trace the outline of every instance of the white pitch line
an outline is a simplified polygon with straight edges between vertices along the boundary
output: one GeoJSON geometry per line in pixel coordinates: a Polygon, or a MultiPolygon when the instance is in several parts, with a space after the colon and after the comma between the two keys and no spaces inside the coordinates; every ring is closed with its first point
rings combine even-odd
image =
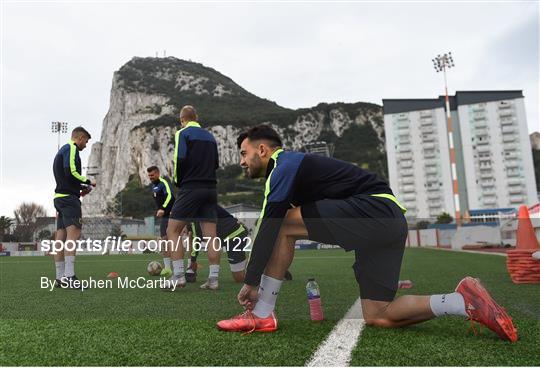
{"type": "Polygon", "coordinates": [[[356,345],[365,324],[363,317],[360,298],[359,297],[346,314],[333,329],[324,342],[321,343],[318,348],[309,361],[306,366],[313,366],[317,367],[322,366],[348,366],[350,362],[352,351],[356,345]]]}

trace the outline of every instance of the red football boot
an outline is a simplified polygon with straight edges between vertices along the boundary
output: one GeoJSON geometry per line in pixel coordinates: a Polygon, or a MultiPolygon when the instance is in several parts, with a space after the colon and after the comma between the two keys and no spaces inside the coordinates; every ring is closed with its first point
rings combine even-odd
{"type": "Polygon", "coordinates": [[[461,294],[464,298],[466,311],[470,320],[475,321],[485,326],[494,332],[502,339],[513,342],[517,341],[518,337],[517,331],[511,318],[503,308],[495,302],[488,292],[483,286],[478,279],[470,277],[466,277],[458,283],[455,291],[461,294]]]}
{"type": "Polygon", "coordinates": [[[272,332],[277,330],[278,326],[277,320],[273,311],[267,318],[261,318],[254,315],[250,310],[246,310],[246,311],[230,319],[220,321],[216,324],[219,330],[231,332],[243,332],[247,333],[258,332],[272,332]]]}

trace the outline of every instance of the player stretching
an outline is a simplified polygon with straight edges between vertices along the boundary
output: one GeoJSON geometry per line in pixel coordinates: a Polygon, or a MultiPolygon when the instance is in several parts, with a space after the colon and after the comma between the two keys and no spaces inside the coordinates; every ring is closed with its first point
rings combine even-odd
{"type": "MultiPolygon", "coordinates": [[[[160,169],[156,166],[147,167],[148,178],[150,179],[152,188],[153,196],[157,209],[156,217],[160,218],[160,239],[167,240],[167,229],[170,213],[175,200],[175,198],[172,192],[168,181],[160,176],[160,169]]],[[[172,273],[171,268],[171,249],[164,248],[162,251],[163,256],[164,268],[161,273],[161,276],[170,277],[172,273]]]]}
{"type": "MultiPolygon", "coordinates": [[[[79,196],[84,195],[90,191],[91,186],[95,186],[96,182],[81,175],[81,162],[79,154],[86,146],[91,136],[83,127],[76,127],[72,132],[70,141],[59,149],[55,157],[53,165],[53,171],[56,183],[54,199],[54,205],[57,212],[57,229],[55,239],[63,242],[70,241],[75,241],[80,238],[82,225],[82,214],[79,196]]],[[[75,250],[62,250],[54,256],[56,271],[56,287],[75,288],[72,282],[78,280],[75,274],[75,250]]]]}
{"type": "MultiPolygon", "coordinates": [[[[182,128],[176,132],[175,136],[173,181],[179,188],[176,200],[171,211],[167,232],[167,239],[174,242],[171,255],[173,270],[173,280],[176,285],[176,290],[185,286],[186,282],[183,259],[184,250],[180,237],[183,229],[192,221],[200,221],[203,236],[211,238],[208,245],[209,275],[206,285],[217,283],[219,271],[220,250],[216,241],[216,207],[217,203],[216,176],[216,171],[219,165],[217,145],[215,139],[211,133],[201,127],[197,121],[197,115],[193,106],[184,106],[180,113],[180,120],[182,128]]],[[[171,287],[164,290],[172,290],[172,282],[171,287]]]]}
{"type": "Polygon", "coordinates": [[[343,161],[325,157],[283,150],[281,139],[271,127],[260,125],[249,130],[238,138],[242,166],[251,178],[267,176],[265,197],[251,256],[246,271],[244,285],[238,295],[238,302],[249,310],[234,318],[218,322],[218,328],[228,331],[273,331],[277,329],[277,320],[274,314],[274,308],[284,274],[294,257],[294,243],[296,239],[307,238],[325,243],[341,245],[346,251],[355,251],[354,274],[359,285],[363,316],[368,325],[384,327],[400,327],[447,315],[465,316],[488,327],[503,339],[517,341],[517,332],[510,317],[491,297],[476,278],[467,277],[460,281],[454,293],[426,296],[407,295],[394,299],[408,230],[403,208],[393,195],[388,185],[374,174],[343,161]]]}

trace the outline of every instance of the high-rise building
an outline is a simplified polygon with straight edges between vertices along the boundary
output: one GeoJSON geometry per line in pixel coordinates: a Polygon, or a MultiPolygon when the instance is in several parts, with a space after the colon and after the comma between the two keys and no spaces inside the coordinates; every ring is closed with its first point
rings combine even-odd
{"type": "Polygon", "coordinates": [[[454,96],[450,96],[450,107],[453,124],[453,135],[450,139],[447,131],[444,96],[434,99],[383,99],[383,106],[390,185],[396,195],[408,209],[408,216],[418,218],[433,218],[443,212],[455,214],[457,203],[462,214],[469,209],[482,209],[502,207],[516,207],[522,204],[533,205],[537,199],[533,164],[522,91],[458,91],[454,96]],[[458,177],[459,203],[454,202],[452,177],[458,177]],[[451,165],[450,146],[454,147],[456,165],[451,165]]]}

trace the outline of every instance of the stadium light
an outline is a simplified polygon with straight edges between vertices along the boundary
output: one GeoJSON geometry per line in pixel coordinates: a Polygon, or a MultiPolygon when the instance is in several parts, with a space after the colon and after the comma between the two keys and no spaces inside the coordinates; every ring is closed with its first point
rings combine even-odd
{"type": "Polygon", "coordinates": [[[58,150],[60,147],[60,138],[61,134],[63,134],[67,133],[68,129],[68,123],[66,122],[52,122],[51,125],[51,131],[53,134],[56,133],[58,137],[58,150]]]}
{"type": "Polygon", "coordinates": [[[451,173],[453,184],[452,186],[455,210],[455,221],[458,226],[460,223],[460,203],[457,174],[457,169],[454,146],[453,131],[447,84],[446,70],[455,67],[453,57],[451,52],[448,52],[441,55],[440,54],[432,60],[435,71],[438,73],[442,71],[444,76],[445,92],[445,102],[447,122],[447,130],[449,145],[449,149],[451,165],[451,173]]]}

